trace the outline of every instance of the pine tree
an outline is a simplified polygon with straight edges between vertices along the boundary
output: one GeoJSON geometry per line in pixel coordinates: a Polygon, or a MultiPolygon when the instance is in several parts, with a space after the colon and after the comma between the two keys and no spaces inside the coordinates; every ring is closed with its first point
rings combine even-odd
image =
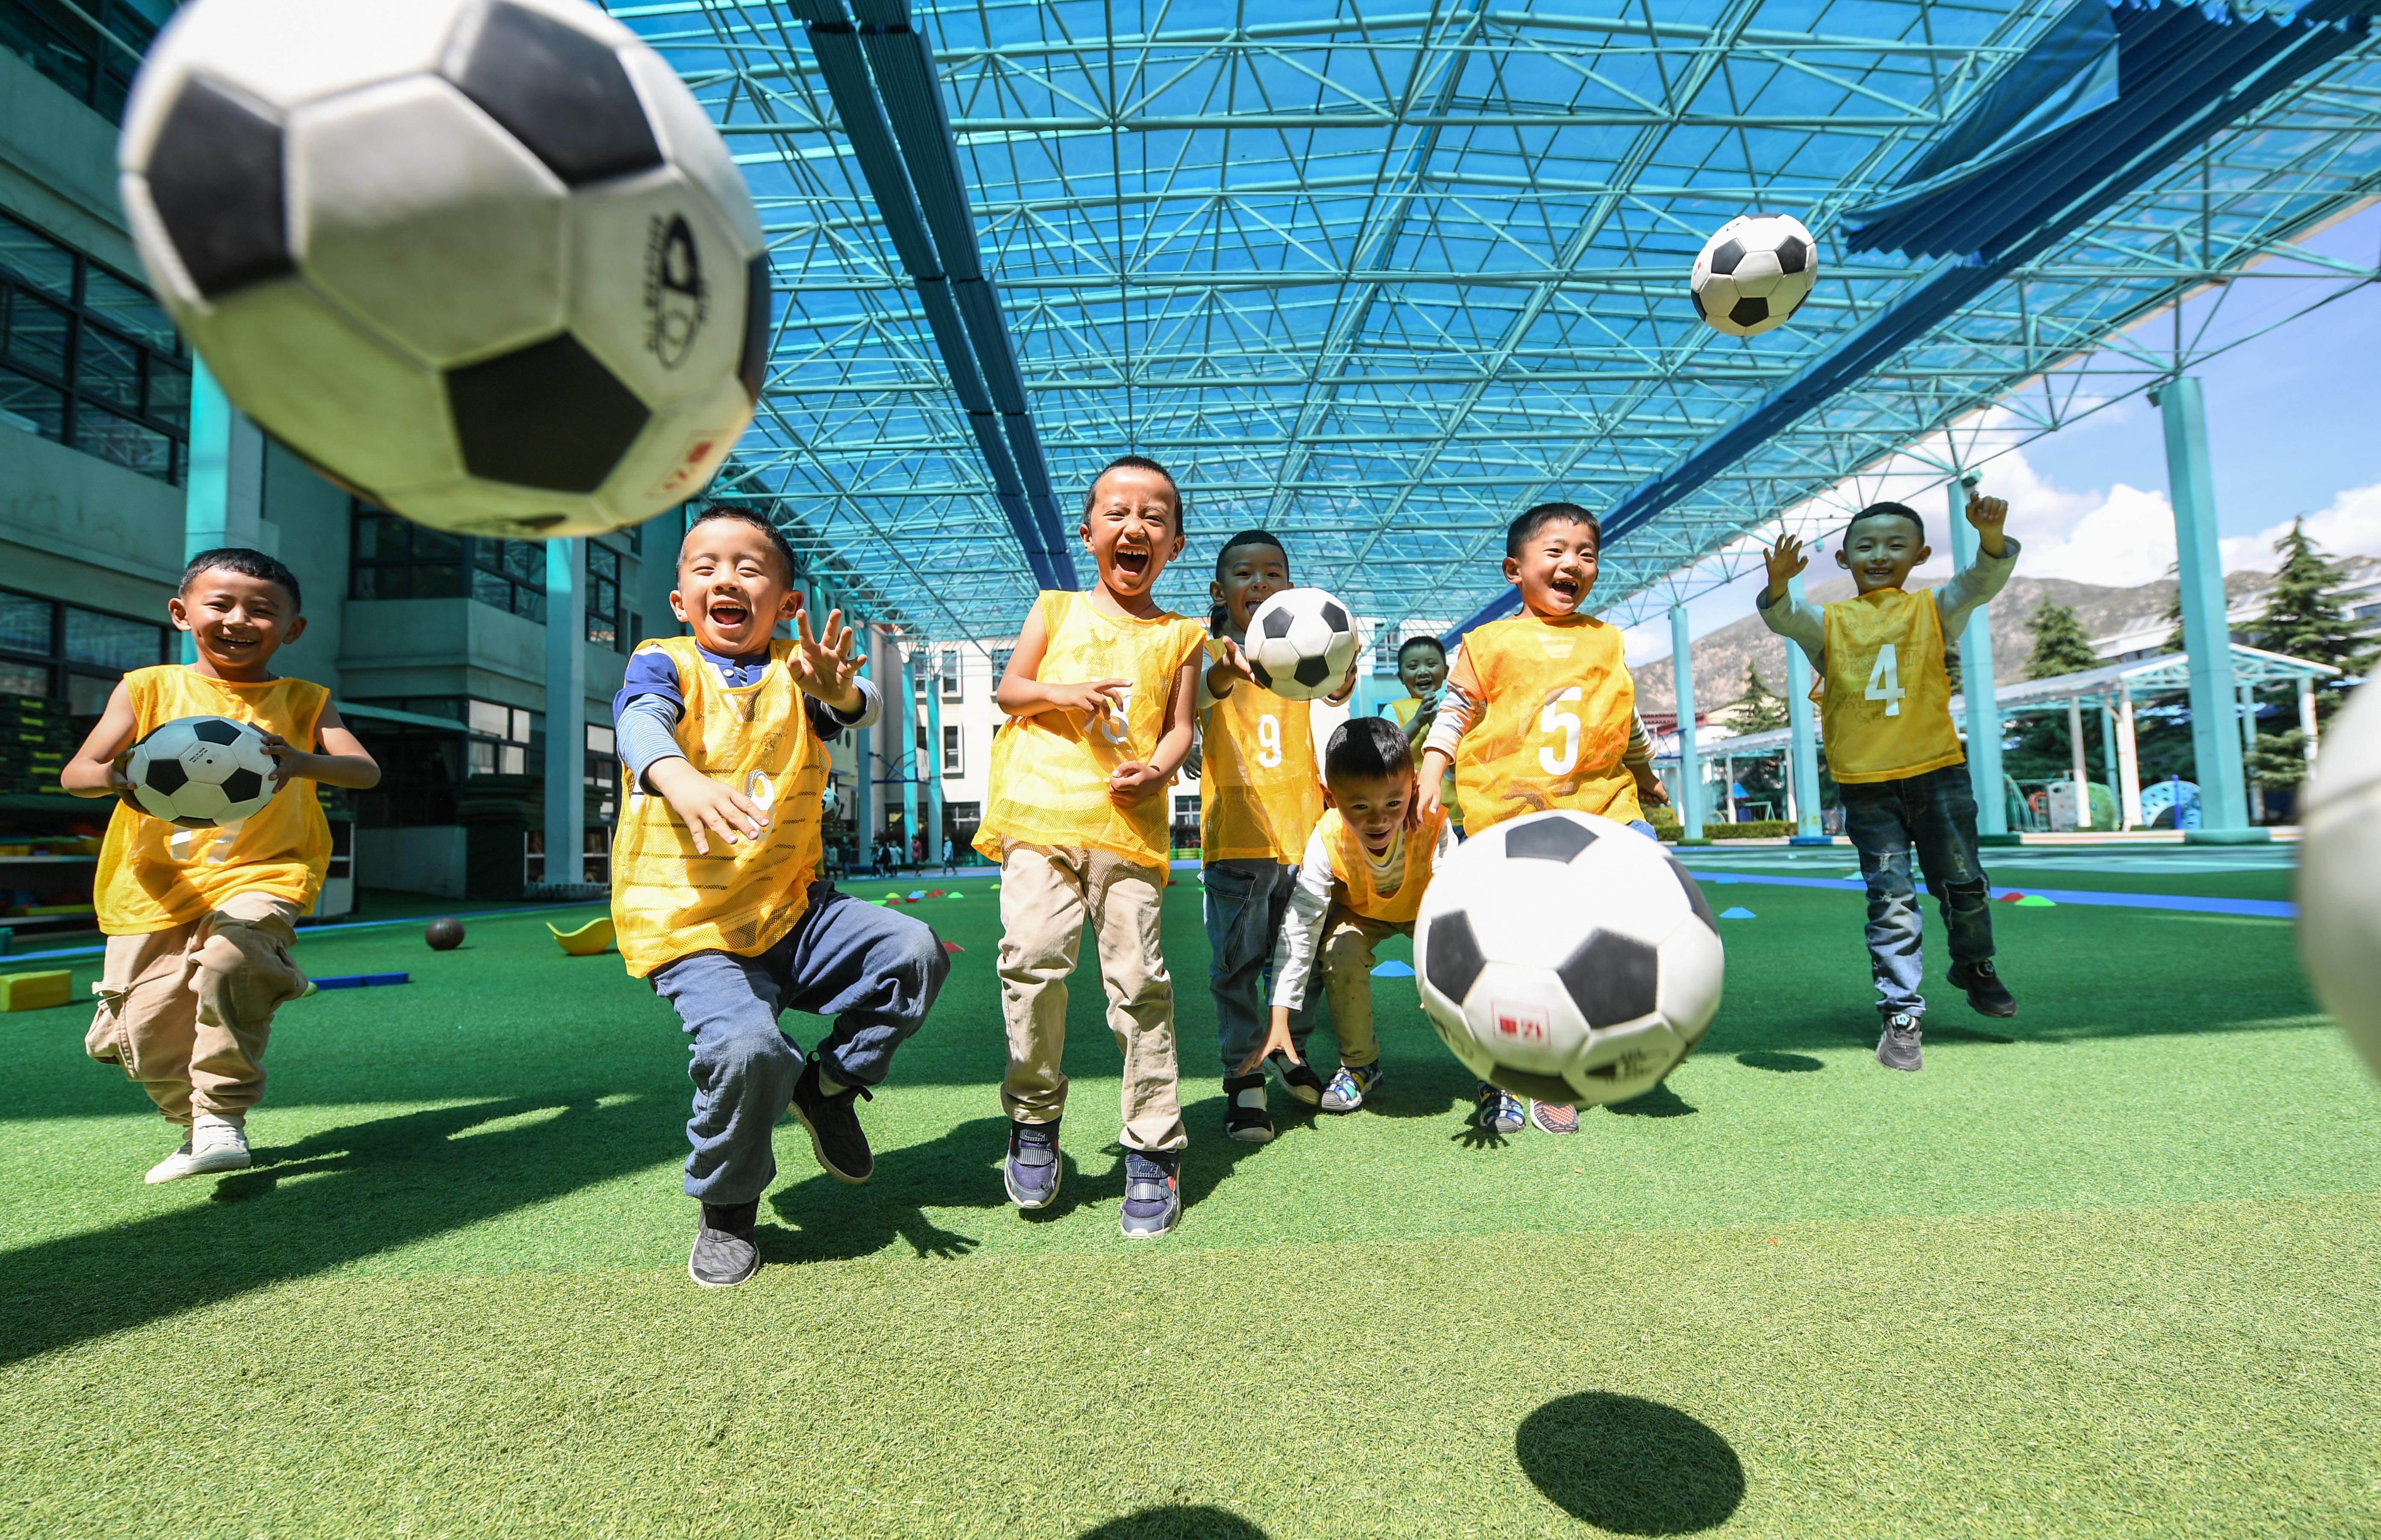
{"type": "Polygon", "coordinates": [[[1769,690],[1760,674],[1756,663],[1748,660],[1744,692],[1726,709],[1728,725],[1739,736],[1774,730],[1788,726],[1789,715],[1786,702],[1769,690]]]}
{"type": "Polygon", "coordinates": [[[2033,679],[2050,678],[2099,667],[2103,662],[2070,606],[2044,598],[2025,623],[2034,641],[2027,667],[2027,678],[2033,679]]]}
{"type": "MultiPolygon", "coordinates": [[[[2338,593],[2340,570],[2303,531],[2302,520],[2296,520],[2273,548],[2283,559],[2259,617],[2247,629],[2249,643],[2264,650],[2332,665],[2349,678],[2360,676],[2373,666],[2373,651],[2346,615],[2338,593]]],[[[2261,734],[2248,759],[2249,772],[2258,784],[2270,788],[2295,787],[2304,776],[2305,734],[2291,712],[2289,730],[2268,736],[2261,734]]],[[[2345,688],[2338,677],[2317,681],[2316,706],[2319,724],[2345,700],[2345,688]]]]}

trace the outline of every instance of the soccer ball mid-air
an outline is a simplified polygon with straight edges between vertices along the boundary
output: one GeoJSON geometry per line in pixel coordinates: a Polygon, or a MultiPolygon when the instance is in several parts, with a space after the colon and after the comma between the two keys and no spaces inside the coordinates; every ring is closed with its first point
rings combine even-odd
{"type": "Polygon", "coordinates": [[[163,31],[134,82],[119,144],[122,194],[137,245],[158,296],[236,405],[350,491],[420,522],[459,532],[519,538],[593,533],[641,521],[699,492],[752,417],[765,356],[770,288],[762,230],[747,188],[707,116],[669,66],[626,28],[582,0],[193,0],[163,31]]]}
{"type": "Polygon", "coordinates": [[[274,794],[275,757],[265,750],[263,736],[254,726],[226,717],[207,715],[177,718],[161,724],[132,746],[124,770],[131,785],[129,798],[140,810],[184,828],[201,829],[235,825],[264,808],[274,794]]]}
{"type": "Polygon", "coordinates": [[[2318,997],[2375,1072],[2381,1074],[2381,691],[2369,682],[2359,690],[2324,734],[2318,764],[2311,780],[2297,881],[2298,927],[2301,950],[2318,997]]]}
{"type": "Polygon", "coordinates": [[[1784,324],[1811,294],[1817,272],[1817,248],[1807,227],[1790,215],[1749,215],[1730,220],[1707,240],[1691,267],[1691,292],[1699,314],[1715,328],[1735,336],[1754,336],[1784,324]]]}
{"type": "Polygon", "coordinates": [[[1420,908],[1413,941],[1422,1002],[1444,1042],[1475,1076],[1521,1096],[1581,1106],[1625,1100],[1653,1090],[1699,1042],[1719,1004],[1725,958],[1712,913],[1692,877],[1655,842],[1616,822],[1567,810],[1511,819],[1468,839],[1439,866],[1420,908]]]}
{"type": "Polygon", "coordinates": [[[1252,614],[1244,649],[1258,685],[1288,701],[1307,701],[1330,696],[1345,683],[1359,643],[1356,629],[1345,606],[1327,593],[1313,588],[1290,588],[1272,595],[1252,614]]]}

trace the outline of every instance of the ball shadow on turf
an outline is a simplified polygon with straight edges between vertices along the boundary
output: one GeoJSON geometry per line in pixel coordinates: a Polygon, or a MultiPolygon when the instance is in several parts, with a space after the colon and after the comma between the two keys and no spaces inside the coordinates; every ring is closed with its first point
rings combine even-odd
{"type": "Polygon", "coordinates": [[[1105,1522],[1080,1535],[1076,1540],[1270,1540],[1264,1530],[1232,1513],[1206,1505],[1167,1505],[1143,1509],[1105,1522]]]}
{"type": "Polygon", "coordinates": [[[1806,1055],[1764,1050],[1756,1050],[1736,1054],[1736,1061],[1745,1067],[1781,1073],[1796,1073],[1820,1071],[1825,1067],[1822,1060],[1806,1055]]]}
{"type": "Polygon", "coordinates": [[[1666,1081],[1650,1091],[1632,1098],[1606,1104],[1607,1111],[1623,1116],[1654,1118],[1667,1118],[1695,1115],[1700,1109],[1683,1100],[1666,1081]]]}
{"type": "Polygon", "coordinates": [[[1516,1458],[1542,1494],[1569,1515],[1612,1533],[1635,1535],[1686,1534],[1715,1528],[1732,1516],[1745,1495],[1745,1478],[1740,1461],[1725,1438],[1699,1420],[1676,1409],[1643,1398],[1590,1390],[1557,1398],[1535,1409],[1516,1429],[1516,1458]]]}

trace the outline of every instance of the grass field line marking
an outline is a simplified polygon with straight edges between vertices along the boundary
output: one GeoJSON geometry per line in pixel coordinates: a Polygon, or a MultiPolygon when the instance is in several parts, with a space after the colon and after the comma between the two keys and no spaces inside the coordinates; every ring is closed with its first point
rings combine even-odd
{"type": "MultiPolygon", "coordinates": [[[[299,939],[343,935],[349,932],[426,923],[438,918],[470,920],[520,916],[601,906],[602,900],[581,900],[562,903],[529,906],[482,911],[461,911],[445,914],[422,914],[385,920],[345,922],[301,927],[298,932],[299,939]]],[[[0,957],[0,964],[12,964],[20,960],[102,955],[106,947],[102,944],[30,952],[9,952],[0,957]]]]}
{"type": "MultiPolygon", "coordinates": [[[[2041,895],[2061,905],[2137,908],[2293,920],[2298,912],[2294,901],[2194,896],[2073,890],[2029,886],[1991,888],[1990,895],[1996,900],[2009,894],[2041,895]]],[[[1690,873],[1701,881],[1721,884],[1747,884],[1858,891],[1865,886],[1862,879],[1792,876],[1728,872],[1693,871],[1690,873]]],[[[1916,884],[1918,892],[1928,892],[1925,883],[1916,884]]]]}

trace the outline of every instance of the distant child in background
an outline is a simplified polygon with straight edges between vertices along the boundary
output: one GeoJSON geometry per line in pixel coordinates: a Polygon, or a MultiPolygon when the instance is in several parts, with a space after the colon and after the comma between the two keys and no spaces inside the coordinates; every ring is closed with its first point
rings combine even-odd
{"type": "Polygon", "coordinates": [[[263,810],[224,830],[180,830],[120,801],[112,813],[93,882],[97,921],[108,938],[87,1053],[140,1082],[165,1118],[185,1130],[179,1147],[146,1173],[151,1184],[250,1166],[245,1122],[266,1083],[261,1063],[276,1008],[309,987],[289,956],[297,921],[314,907],[331,851],[330,831],[311,782],[363,790],[378,781],[378,765],[342,721],[324,686],[273,674],[272,658],[306,630],[298,580],[279,560],[248,548],[218,548],[192,557],[167,608],[174,626],[193,637],[196,661],[132,670],[115,688],[97,725],[60,776],[64,789],[87,798],[129,791],[122,756],[163,722],[194,715],[225,716],[256,726],[277,761],[275,794],[263,810]]]}
{"type": "Polygon", "coordinates": [[[945,874],[952,874],[956,873],[957,849],[955,841],[951,837],[946,835],[944,838],[942,848],[942,870],[945,874]]]}
{"type": "MultiPolygon", "coordinates": [[[[1422,812],[1431,815],[1441,808],[1443,774],[1452,764],[1470,836],[1525,813],[1568,808],[1625,823],[1652,837],[1640,803],[1667,803],[1667,794],[1652,768],[1651,744],[1638,717],[1620,629],[1581,610],[1597,577],[1601,525],[1577,505],[1556,501],[1530,508],[1509,524],[1503,575],[1520,590],[1521,613],[1467,632],[1449,673],[1445,700],[1426,740],[1422,769],[1422,812]]],[[[1503,1132],[1524,1116],[1517,1098],[1483,1082],[1480,1092],[1483,1125],[1503,1132]]],[[[1542,1102],[1530,1114],[1545,1132],[1575,1132],[1575,1109],[1542,1102]]]]}
{"type": "Polygon", "coordinates": [[[776,1176],[773,1129],[789,1107],[809,1133],[817,1164],[843,1182],[865,1182],[874,1163],[854,1104],[885,1079],[894,1049],[921,1025],[946,974],[949,958],[927,924],[841,893],[819,876],[828,737],[868,727],[881,707],[838,609],[814,631],[797,589],[793,552],[775,524],[749,509],[715,506],[698,516],[680,544],[672,609],[692,634],[645,641],[630,657],[615,705],[616,738],[628,785],[613,853],[613,916],[626,969],[674,1006],[689,1041],[694,1089],[683,1191],[702,1206],[688,1274],[703,1287],[738,1286],[758,1271],[757,1202],[776,1176]],[[807,1057],[777,1023],[786,1008],[834,1018],[827,1034],[807,1057]],[[794,640],[772,640],[784,621],[794,623],[794,640]]]}
{"type": "Polygon", "coordinates": [[[1979,858],[1974,797],[1951,715],[1944,641],[2005,586],[2020,549],[2005,536],[2006,501],[1970,495],[1965,517],[1979,534],[1977,560],[1939,587],[1913,593],[1904,588],[1911,572],[1931,556],[1920,515],[1897,502],[1875,503],[1853,516],[1835,560],[1853,575],[1856,596],[1817,607],[1790,596],[1789,581],[1808,566],[1801,541],[1785,534],[1766,556],[1768,581],[1758,606],[1768,628],[1801,646],[1818,672],[1825,749],[1868,890],[1867,939],[1883,1025],[1875,1057],[1889,1069],[1915,1071],[1923,1068],[1923,923],[1911,872],[1913,849],[1947,929],[1952,962],[1948,979],[1984,1016],[2013,1017],[2017,1004],[1996,972],[1986,877],[1979,858]]]}
{"type": "Polygon", "coordinates": [[[993,744],[988,804],[974,847],[999,865],[1003,937],[997,958],[1008,1052],[1001,1100],[1012,1122],[1003,1179],[1020,1209],[1043,1209],[1056,1199],[1061,1179],[1058,1137],[1068,1082],[1061,1068],[1068,989],[1087,917],[1095,936],[1110,1027],[1123,1054],[1121,1105],[1127,1184],[1119,1228],[1129,1239],[1162,1237],[1179,1218],[1178,1153],[1188,1141],[1180,1116],[1172,987],[1160,945],[1161,898],[1167,878],[1170,819],[1166,790],[1190,749],[1203,628],[1156,605],[1151,593],[1162,569],[1184,546],[1182,496],[1171,475],[1156,462],[1129,455],[1110,462],[1089,488],[1079,532],[1097,567],[1097,582],[1088,593],[1043,592],[1024,625],[995,697],[1008,719],[993,744]]]}
{"type": "Polygon", "coordinates": [[[1409,936],[1436,864],[1456,844],[1445,808],[1417,814],[1417,779],[1410,744],[1386,717],[1353,717],[1332,734],[1324,760],[1329,803],[1306,845],[1273,961],[1274,989],[1269,1033],[1242,1068],[1273,1054],[1300,1057],[1294,1018],[1311,1005],[1312,975],[1318,957],[1339,1044],[1340,1063],[1320,1104],[1325,1112],[1351,1113],[1363,1106],[1384,1079],[1373,1015],[1371,973],[1379,942],[1393,935],[1409,936]]]}
{"type": "MultiPolygon", "coordinates": [[[[1388,703],[1382,708],[1403,729],[1418,768],[1429,732],[1435,722],[1448,667],[1445,646],[1436,637],[1420,636],[1405,640],[1398,653],[1399,680],[1409,691],[1407,698],[1388,703]]],[[[1463,831],[1462,812],[1451,765],[1442,779],[1441,801],[1459,838],[1463,831]]]]}
{"type": "MultiPolygon", "coordinates": [[[[1288,702],[1254,683],[1230,662],[1219,662],[1204,672],[1200,700],[1203,755],[1201,772],[1203,911],[1210,949],[1210,974],[1225,1080],[1227,1135],[1247,1143],[1266,1143],[1274,1137],[1263,1065],[1250,1057],[1266,1033],[1263,984],[1309,837],[1324,809],[1308,702],[1288,702]]],[[[1259,529],[1234,535],[1218,556],[1211,589],[1211,631],[1236,646],[1244,642],[1252,613],[1275,593],[1292,588],[1285,550],[1275,536],[1259,529]]],[[[1310,1105],[1322,1101],[1325,1084],[1301,1057],[1313,1014],[1301,1007],[1289,1023],[1294,1052],[1273,1061],[1289,1094],[1310,1105]]],[[[1336,700],[1344,700],[1355,685],[1353,665],[1336,700]]]]}

